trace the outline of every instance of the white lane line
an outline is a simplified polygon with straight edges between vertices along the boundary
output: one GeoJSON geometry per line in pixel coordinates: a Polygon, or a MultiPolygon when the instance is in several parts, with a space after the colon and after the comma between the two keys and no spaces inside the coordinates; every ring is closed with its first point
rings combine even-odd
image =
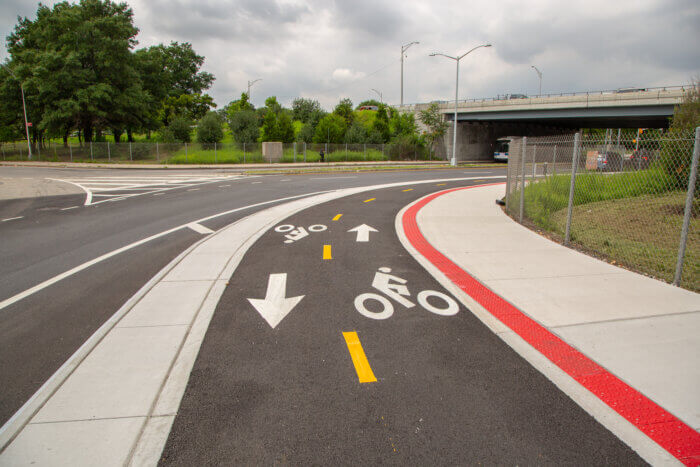
{"type": "Polygon", "coordinates": [[[78,206],[72,206],[70,207],[62,208],[61,211],[71,210],[74,209],[78,208],[78,206]]]}
{"type": "Polygon", "coordinates": [[[357,178],[357,176],[343,176],[341,177],[312,177],[309,179],[314,180],[319,180],[338,179],[346,179],[357,178]]]}
{"type": "Polygon", "coordinates": [[[157,193],[153,194],[153,196],[160,196],[165,194],[162,192],[157,193]]]}
{"type": "MultiPolygon", "coordinates": [[[[38,284],[26,290],[4,300],[0,302],[0,310],[1,310],[13,304],[62,280],[114,256],[144,244],[150,241],[164,236],[183,228],[187,228],[189,223],[175,227],[132,243],[88,261],[38,284]]],[[[326,193],[327,191],[316,192],[277,199],[245,206],[220,213],[194,221],[194,223],[199,223],[232,213],[247,209],[256,207],[318,194],[326,193]]]]}
{"type": "Polygon", "coordinates": [[[194,223],[187,224],[187,227],[198,233],[203,234],[210,234],[214,233],[214,231],[198,223],[192,222],[194,223]]]}
{"type": "Polygon", "coordinates": [[[229,187],[232,185],[228,184],[224,184],[226,185],[221,185],[218,187],[229,187]]]}
{"type": "Polygon", "coordinates": [[[23,218],[25,216],[19,216],[15,217],[2,219],[2,221],[0,222],[5,222],[9,221],[23,218]]]}
{"type": "Polygon", "coordinates": [[[192,191],[197,191],[200,189],[198,188],[194,188],[186,190],[189,192],[192,191]]]}
{"type": "Polygon", "coordinates": [[[252,182],[252,184],[259,184],[263,182],[260,181],[256,181],[252,182]]]}
{"type": "Polygon", "coordinates": [[[280,182],[284,182],[291,181],[291,179],[281,179],[280,182]]]}

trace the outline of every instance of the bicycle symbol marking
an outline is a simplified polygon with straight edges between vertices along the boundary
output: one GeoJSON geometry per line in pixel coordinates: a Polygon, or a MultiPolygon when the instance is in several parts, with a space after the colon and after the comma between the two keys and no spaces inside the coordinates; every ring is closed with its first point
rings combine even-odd
{"type": "MultiPolygon", "coordinates": [[[[376,289],[395,301],[407,308],[413,308],[416,304],[406,298],[411,295],[406,284],[407,280],[390,274],[391,269],[387,267],[380,267],[373,280],[372,287],[376,289]]],[[[358,295],[354,301],[355,308],[359,313],[368,318],[382,320],[390,318],[394,312],[394,307],[391,301],[384,296],[377,293],[370,292],[358,295]],[[376,312],[368,309],[364,304],[369,300],[377,301],[382,307],[381,311],[376,312]]],[[[445,294],[434,290],[423,290],[417,294],[416,299],[419,305],[429,312],[442,316],[453,316],[459,312],[459,306],[452,298],[445,294]],[[439,307],[432,304],[427,300],[432,297],[440,299],[445,306],[439,307]]]]}
{"type": "Polygon", "coordinates": [[[290,224],[284,224],[276,227],[275,232],[286,234],[284,243],[288,244],[300,240],[309,235],[309,232],[315,233],[327,230],[327,226],[320,224],[312,225],[305,228],[300,226],[296,227],[290,224]]]}

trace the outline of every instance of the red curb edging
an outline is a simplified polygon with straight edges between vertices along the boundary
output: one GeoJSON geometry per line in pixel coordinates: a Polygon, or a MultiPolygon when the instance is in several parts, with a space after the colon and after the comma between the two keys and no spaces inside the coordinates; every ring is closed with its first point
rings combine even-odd
{"type": "Polygon", "coordinates": [[[555,335],[466,272],[441,253],[428,242],[421,232],[416,219],[418,213],[423,207],[436,198],[455,191],[479,187],[498,185],[503,183],[494,183],[446,190],[432,194],[418,201],[406,210],[401,220],[405,234],[412,246],[424,257],[442,272],[451,281],[481,305],[491,314],[561,369],[685,465],[700,466],[700,434],[680,420],[555,335]]]}

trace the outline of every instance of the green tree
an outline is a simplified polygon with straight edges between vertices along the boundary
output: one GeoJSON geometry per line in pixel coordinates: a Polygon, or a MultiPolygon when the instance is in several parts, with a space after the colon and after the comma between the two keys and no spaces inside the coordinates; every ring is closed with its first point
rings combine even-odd
{"type": "Polygon", "coordinates": [[[168,96],[162,104],[160,114],[160,118],[163,123],[167,124],[173,119],[177,117],[181,117],[191,121],[195,121],[200,119],[216,106],[211,97],[207,94],[181,94],[177,96],[168,96]]]}
{"type": "Polygon", "coordinates": [[[377,106],[377,107],[381,105],[381,103],[375,99],[368,99],[370,100],[365,100],[358,104],[357,108],[364,106],[377,106]]]}
{"type": "Polygon", "coordinates": [[[175,117],[170,123],[168,129],[170,133],[175,141],[187,143],[191,142],[191,122],[185,118],[181,117],[175,117]]]}
{"type": "MultiPolygon", "coordinates": [[[[687,189],[690,178],[690,170],[692,164],[694,129],[700,125],[700,82],[694,80],[686,91],[682,103],[675,107],[671,120],[668,137],[663,139],[661,145],[661,164],[665,170],[675,181],[677,188],[683,190],[687,189]]],[[[695,198],[700,200],[700,170],[696,181],[695,198]]]]}
{"type": "Polygon", "coordinates": [[[346,130],[346,123],[344,118],[336,113],[332,113],[327,115],[320,120],[315,130],[313,140],[314,143],[323,143],[327,142],[332,143],[343,143],[346,130]]]}
{"type": "Polygon", "coordinates": [[[283,109],[281,105],[277,102],[277,100],[276,96],[271,96],[266,99],[265,104],[266,111],[271,111],[275,114],[279,114],[283,109]]]}
{"type": "Polygon", "coordinates": [[[431,103],[428,108],[419,112],[419,119],[427,129],[423,134],[428,143],[429,148],[432,154],[436,142],[445,135],[449,124],[444,120],[437,103],[431,103]]]}
{"type": "Polygon", "coordinates": [[[359,122],[355,121],[350,127],[347,131],[345,139],[347,143],[354,144],[360,144],[369,142],[369,137],[367,129],[359,122]]]}
{"type": "Polygon", "coordinates": [[[320,103],[316,100],[305,98],[300,97],[293,100],[292,105],[293,119],[306,123],[308,123],[312,117],[314,113],[321,110],[320,103]]]}
{"type": "Polygon", "coordinates": [[[265,115],[261,129],[261,140],[264,142],[269,142],[280,141],[280,139],[277,122],[277,118],[275,114],[272,110],[268,110],[265,115]]]}
{"type": "Polygon", "coordinates": [[[229,116],[228,124],[234,138],[238,143],[247,143],[256,142],[260,135],[259,119],[255,111],[251,110],[244,110],[236,112],[229,116]]]}
{"type": "Polygon", "coordinates": [[[380,105],[376,115],[376,117],[372,125],[371,132],[381,136],[381,141],[378,142],[384,143],[388,141],[391,135],[391,131],[389,125],[389,120],[387,114],[386,109],[384,105],[380,105]]]}
{"type": "Polygon", "coordinates": [[[277,132],[278,140],[284,143],[290,143],[294,142],[294,128],[292,120],[287,112],[281,112],[277,118],[277,132]]]}
{"type": "Polygon", "coordinates": [[[217,143],[222,141],[224,135],[223,134],[222,122],[220,116],[215,112],[209,112],[199,120],[197,128],[197,140],[201,143],[217,143]]]}
{"type": "Polygon", "coordinates": [[[344,119],[346,127],[348,127],[352,124],[354,116],[353,113],[353,105],[351,99],[345,98],[338,103],[334,109],[333,113],[340,116],[344,119]]]}

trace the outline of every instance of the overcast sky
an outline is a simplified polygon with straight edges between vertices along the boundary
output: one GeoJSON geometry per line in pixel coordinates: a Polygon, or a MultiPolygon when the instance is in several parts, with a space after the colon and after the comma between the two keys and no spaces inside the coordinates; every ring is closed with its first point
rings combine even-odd
{"type": "MultiPolygon", "coordinates": [[[[250,91],[256,107],[273,94],[286,106],[297,96],[317,98],[328,110],[341,98],[350,97],[355,104],[378,95],[370,89],[381,91],[384,101],[398,105],[400,97],[400,45],[420,41],[408,50],[404,72],[404,103],[454,99],[455,62],[442,57],[428,57],[430,51],[458,55],[481,43],[493,43],[493,48],[479,49],[461,61],[459,99],[489,97],[507,93],[538,94],[538,78],[531,64],[543,71],[542,93],[680,85],[700,76],[700,0],[595,0],[562,2],[553,0],[472,0],[448,1],[401,0],[129,0],[139,32],[139,47],[172,41],[191,42],[198,53],[206,57],[203,69],[215,74],[216,80],[209,92],[220,107],[245,91],[248,80],[262,78],[250,91]]],[[[34,18],[38,3],[26,0],[1,0],[0,5],[0,28],[3,38],[12,31],[18,15],[34,18]]],[[[3,48],[0,60],[8,56],[3,48]]]]}

